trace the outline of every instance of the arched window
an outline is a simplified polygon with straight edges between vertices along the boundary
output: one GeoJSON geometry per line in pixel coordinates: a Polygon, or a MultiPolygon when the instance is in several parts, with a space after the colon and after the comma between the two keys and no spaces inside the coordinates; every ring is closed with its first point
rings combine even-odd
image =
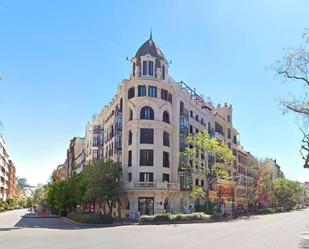
{"type": "Polygon", "coordinates": [[[170,123],[169,113],[166,111],[164,111],[163,114],[163,122],[170,123]]]}
{"type": "Polygon", "coordinates": [[[133,63],[133,67],[132,72],[133,70],[132,74],[134,78],[135,76],[135,71],[136,65],[134,61],[133,63]]]}
{"type": "Polygon", "coordinates": [[[148,106],[146,106],[142,108],[140,114],[140,119],[145,119],[154,120],[154,112],[152,108],[148,106]]]}
{"type": "Polygon", "coordinates": [[[132,120],[133,120],[133,112],[130,108],[129,110],[129,121],[132,120]]]}

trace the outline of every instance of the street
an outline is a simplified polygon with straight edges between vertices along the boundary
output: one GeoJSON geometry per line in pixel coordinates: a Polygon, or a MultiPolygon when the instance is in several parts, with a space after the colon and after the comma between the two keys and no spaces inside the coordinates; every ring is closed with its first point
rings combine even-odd
{"type": "Polygon", "coordinates": [[[44,248],[48,249],[55,248],[59,249],[66,248],[78,249],[103,248],[116,249],[173,248],[196,248],[229,249],[233,248],[242,249],[282,249],[309,248],[309,209],[294,212],[261,216],[254,216],[228,222],[224,222],[200,224],[162,225],[134,225],[102,228],[87,226],[80,226],[70,223],[59,218],[22,218],[21,216],[25,214],[27,210],[17,210],[0,214],[0,242],[1,248],[20,249],[39,249],[44,248]]]}

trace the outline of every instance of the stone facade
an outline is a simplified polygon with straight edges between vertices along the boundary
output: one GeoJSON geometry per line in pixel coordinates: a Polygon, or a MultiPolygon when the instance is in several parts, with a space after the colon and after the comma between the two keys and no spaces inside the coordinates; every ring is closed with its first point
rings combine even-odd
{"type": "MultiPolygon", "coordinates": [[[[197,187],[208,188],[206,173],[210,160],[209,155],[200,155],[200,162],[193,165],[192,172],[181,172],[180,167],[180,154],[186,146],[186,138],[189,134],[194,135],[202,131],[206,131],[213,137],[225,142],[232,151],[235,158],[230,165],[226,165],[231,180],[217,183],[211,191],[211,199],[218,203],[223,200],[247,203],[249,194],[253,191],[252,186],[257,174],[257,164],[255,158],[241,147],[238,137],[239,133],[233,125],[233,111],[232,106],[227,104],[215,106],[210,100],[203,97],[185,83],[175,81],[169,74],[169,62],[151,36],[138,50],[136,54],[131,60],[132,69],[129,79],[123,80],[117,89],[117,93],[108,105],[104,106],[102,110],[89,121],[85,129],[85,136],[83,140],[84,149],[79,148],[79,152],[83,151],[85,160],[78,162],[81,164],[100,159],[110,159],[122,162],[123,190],[121,196],[121,205],[115,204],[113,212],[114,216],[135,218],[139,214],[150,214],[168,211],[183,212],[195,203],[189,196],[190,191],[197,187]],[[223,196],[221,189],[229,189],[233,192],[223,196]]],[[[71,172],[73,167],[71,166],[75,153],[76,139],[70,148],[66,163],[57,170],[59,179],[62,171],[71,172]]],[[[70,172],[65,177],[71,177],[70,172]]],[[[104,207],[97,207],[104,210],[104,207]]]]}

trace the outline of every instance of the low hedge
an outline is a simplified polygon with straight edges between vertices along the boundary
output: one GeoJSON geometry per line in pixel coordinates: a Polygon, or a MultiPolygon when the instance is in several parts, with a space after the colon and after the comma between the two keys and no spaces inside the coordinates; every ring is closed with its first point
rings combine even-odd
{"type": "Polygon", "coordinates": [[[283,207],[278,207],[274,208],[269,208],[259,209],[257,210],[257,214],[271,214],[278,213],[287,212],[291,211],[291,209],[287,209],[283,207]]]}
{"type": "Polygon", "coordinates": [[[207,221],[209,220],[211,216],[201,212],[202,213],[183,214],[165,214],[147,215],[142,215],[139,220],[140,223],[159,222],[164,222],[183,221],[207,221]]]}
{"type": "Polygon", "coordinates": [[[113,219],[110,215],[102,214],[89,213],[81,212],[72,212],[67,214],[67,217],[72,220],[80,223],[91,224],[109,224],[113,223],[113,219]]]}

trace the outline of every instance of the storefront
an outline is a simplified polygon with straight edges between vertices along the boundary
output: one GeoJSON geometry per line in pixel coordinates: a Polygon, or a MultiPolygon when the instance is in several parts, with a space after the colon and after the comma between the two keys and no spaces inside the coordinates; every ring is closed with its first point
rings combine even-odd
{"type": "Polygon", "coordinates": [[[154,213],[154,197],[139,197],[138,200],[138,210],[140,213],[140,215],[153,215],[154,213]]]}

